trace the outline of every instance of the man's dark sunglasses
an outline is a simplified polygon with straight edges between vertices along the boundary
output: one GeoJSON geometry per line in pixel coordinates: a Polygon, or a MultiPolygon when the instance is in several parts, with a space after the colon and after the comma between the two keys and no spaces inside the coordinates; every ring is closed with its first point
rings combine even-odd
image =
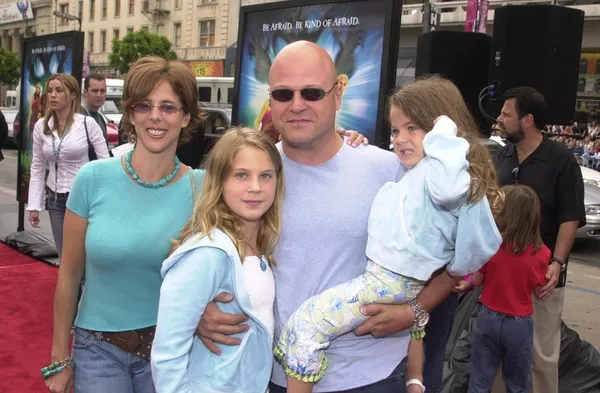
{"type": "Polygon", "coordinates": [[[299,91],[301,96],[304,100],[313,102],[318,101],[324,98],[328,94],[336,87],[338,82],[336,82],[328,91],[318,88],[305,88],[297,90],[289,89],[277,89],[270,92],[271,97],[275,100],[281,102],[288,102],[292,100],[294,96],[295,91],[299,91]]]}

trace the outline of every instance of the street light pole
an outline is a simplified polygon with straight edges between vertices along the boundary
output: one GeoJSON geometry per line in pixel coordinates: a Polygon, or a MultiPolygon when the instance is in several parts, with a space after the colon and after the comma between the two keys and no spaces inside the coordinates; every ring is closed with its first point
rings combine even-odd
{"type": "Polygon", "coordinates": [[[56,11],[52,14],[55,16],[65,19],[73,21],[74,20],[78,22],[78,26],[79,26],[78,30],[81,31],[81,18],[71,14],[59,12],[60,11],[56,11]]]}

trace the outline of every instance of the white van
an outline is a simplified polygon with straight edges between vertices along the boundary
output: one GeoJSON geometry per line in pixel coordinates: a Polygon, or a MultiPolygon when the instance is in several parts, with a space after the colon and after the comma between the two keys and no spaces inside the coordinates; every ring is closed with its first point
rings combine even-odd
{"type": "Polygon", "coordinates": [[[123,79],[106,79],[107,92],[105,105],[103,106],[102,111],[106,118],[112,121],[118,125],[121,119],[123,112],[121,106],[121,101],[123,93],[124,81],[123,79]]]}
{"type": "Polygon", "coordinates": [[[10,90],[8,91],[7,91],[3,107],[9,109],[18,109],[17,91],[15,90],[10,90]]]}
{"type": "Polygon", "coordinates": [[[234,78],[230,77],[196,77],[199,99],[202,104],[208,107],[217,108],[231,108],[233,97],[234,78]]]}

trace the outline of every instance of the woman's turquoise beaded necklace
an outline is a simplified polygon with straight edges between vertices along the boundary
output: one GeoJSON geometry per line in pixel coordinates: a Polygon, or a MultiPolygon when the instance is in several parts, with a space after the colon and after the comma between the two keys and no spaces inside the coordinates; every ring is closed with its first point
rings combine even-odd
{"type": "Polygon", "coordinates": [[[126,169],[133,179],[138,183],[143,186],[147,188],[158,188],[163,187],[173,180],[179,170],[181,165],[179,160],[177,156],[175,156],[175,167],[172,173],[161,179],[155,182],[151,183],[147,182],[140,178],[131,165],[132,156],[135,149],[127,153],[125,160],[126,169]]]}

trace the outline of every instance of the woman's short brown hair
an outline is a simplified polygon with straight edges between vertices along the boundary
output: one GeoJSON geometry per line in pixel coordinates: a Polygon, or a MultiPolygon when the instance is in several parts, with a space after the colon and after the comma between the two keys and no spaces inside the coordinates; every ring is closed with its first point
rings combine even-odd
{"type": "Polygon", "coordinates": [[[168,82],[181,100],[184,113],[190,114],[190,120],[188,125],[182,129],[179,139],[179,146],[188,142],[203,120],[198,103],[198,91],[195,77],[186,65],[177,61],[169,61],[159,57],[147,56],[141,58],[136,61],[125,76],[122,103],[124,110],[122,127],[124,136],[129,142],[135,143],[137,135],[130,118],[133,112],[133,106],[147,99],[154,89],[162,82],[168,82]]]}

